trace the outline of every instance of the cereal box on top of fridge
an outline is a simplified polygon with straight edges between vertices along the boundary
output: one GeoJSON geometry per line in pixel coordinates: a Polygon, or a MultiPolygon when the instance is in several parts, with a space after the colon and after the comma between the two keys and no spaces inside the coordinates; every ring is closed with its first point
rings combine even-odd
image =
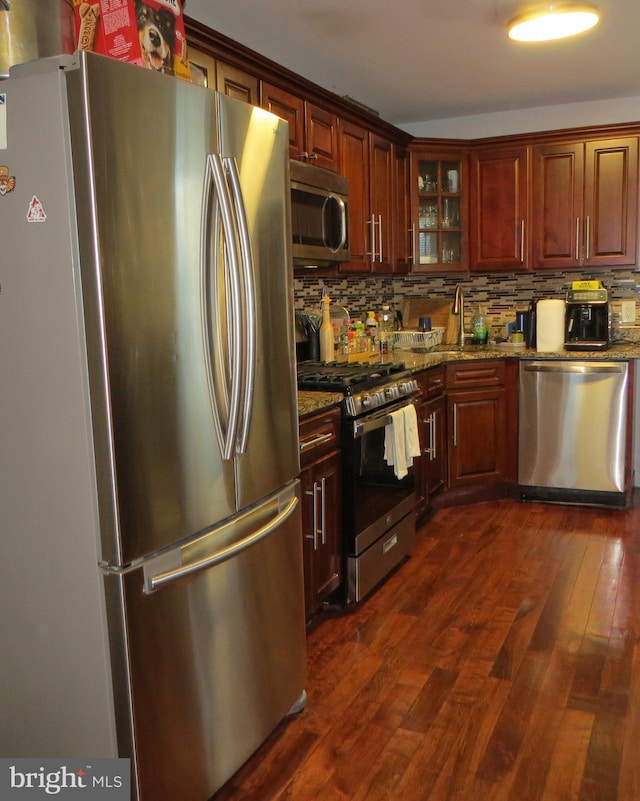
{"type": "Polygon", "coordinates": [[[181,0],[95,0],[88,2],[84,0],[74,0],[78,48],[90,50],[151,69],[155,71],[191,80],[181,0]]]}

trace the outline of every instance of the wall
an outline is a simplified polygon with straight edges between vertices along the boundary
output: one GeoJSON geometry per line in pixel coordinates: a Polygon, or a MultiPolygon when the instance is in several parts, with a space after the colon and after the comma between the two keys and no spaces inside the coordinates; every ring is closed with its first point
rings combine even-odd
{"type": "Polygon", "coordinates": [[[416,137],[441,137],[469,139],[535,132],[566,128],[640,121],[640,97],[625,98],[550,106],[521,110],[404,124],[397,126],[416,137]]]}
{"type": "MultiPolygon", "coordinates": [[[[570,273],[496,273],[492,274],[386,278],[323,278],[312,277],[296,278],[294,284],[295,307],[298,312],[319,310],[322,291],[325,287],[332,301],[347,308],[352,319],[365,319],[367,310],[379,311],[383,303],[388,303],[392,308],[399,309],[404,298],[420,297],[453,299],[456,285],[462,285],[465,295],[465,327],[469,330],[474,309],[480,306],[489,318],[490,333],[497,334],[501,332],[506,321],[514,319],[516,310],[525,310],[532,298],[564,298],[573,280],[580,278],[600,279],[609,291],[611,299],[612,323],[617,329],[619,317],[619,300],[633,298],[638,308],[638,285],[640,273],[630,270],[611,270],[606,272],[570,273]]],[[[637,319],[640,324],[640,306],[637,319]]]]}

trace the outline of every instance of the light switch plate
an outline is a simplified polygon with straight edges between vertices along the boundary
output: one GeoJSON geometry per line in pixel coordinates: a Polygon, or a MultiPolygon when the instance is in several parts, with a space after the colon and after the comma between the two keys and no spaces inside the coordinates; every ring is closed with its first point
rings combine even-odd
{"type": "Polygon", "coordinates": [[[631,300],[627,300],[625,301],[621,301],[620,322],[623,323],[635,323],[636,319],[636,310],[635,301],[631,300]]]}

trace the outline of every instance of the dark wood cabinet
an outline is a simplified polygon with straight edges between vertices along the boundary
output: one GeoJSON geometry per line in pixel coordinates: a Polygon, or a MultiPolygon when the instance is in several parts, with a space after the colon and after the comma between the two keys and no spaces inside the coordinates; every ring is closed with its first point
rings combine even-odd
{"type": "Polygon", "coordinates": [[[296,158],[304,149],[304,100],[278,87],[263,81],[261,87],[261,106],[274,114],[287,121],[289,125],[289,149],[291,158],[296,158]]]}
{"type": "Polygon", "coordinates": [[[253,105],[259,105],[259,80],[257,76],[216,58],[190,45],[189,50],[189,60],[191,68],[193,82],[218,91],[222,93],[253,105]]]}
{"type": "Polygon", "coordinates": [[[370,133],[369,138],[370,155],[369,160],[370,174],[369,178],[370,190],[370,219],[368,224],[369,242],[369,255],[372,272],[387,274],[393,272],[392,236],[393,232],[392,192],[393,182],[392,145],[390,141],[380,136],[370,133]]]}
{"type": "Polygon", "coordinates": [[[311,617],[340,585],[342,577],[341,526],[341,455],[339,450],[341,415],[339,410],[334,410],[303,420],[300,424],[301,471],[304,570],[305,580],[305,606],[307,618],[311,617]]]}
{"type": "Polygon", "coordinates": [[[306,134],[305,149],[302,156],[318,165],[334,171],[338,171],[338,120],[337,115],[306,101],[305,106],[305,130],[306,134]]]}
{"type": "Polygon", "coordinates": [[[532,265],[535,270],[548,269],[559,270],[588,267],[600,268],[635,265],[637,260],[638,196],[638,137],[536,145],[533,149],[533,240],[532,265]]]}
{"type": "Polygon", "coordinates": [[[471,201],[470,218],[470,270],[479,272],[527,270],[529,264],[528,244],[530,236],[529,193],[529,149],[526,145],[477,150],[471,155],[470,183],[471,201]]]}
{"type": "Polygon", "coordinates": [[[412,274],[466,272],[469,266],[468,241],[469,215],[468,182],[468,158],[466,152],[425,149],[415,149],[411,157],[411,193],[412,227],[414,232],[412,274]]]}
{"type": "Polygon", "coordinates": [[[395,270],[394,237],[396,223],[394,198],[396,186],[394,180],[393,146],[390,141],[346,120],[339,120],[339,172],[349,180],[349,229],[351,257],[350,262],[340,265],[339,271],[344,273],[359,272],[390,274],[395,270]]]}
{"type": "Polygon", "coordinates": [[[261,92],[261,106],[289,122],[289,150],[291,158],[310,162],[333,171],[337,169],[338,124],[336,115],[276,86],[263,81],[261,92]]]}
{"type": "Polygon", "coordinates": [[[448,450],[448,486],[450,490],[465,486],[496,484],[506,482],[509,463],[505,433],[507,424],[506,414],[507,406],[505,387],[505,360],[488,360],[455,363],[446,366],[448,450]]]}
{"type": "Polygon", "coordinates": [[[349,180],[349,233],[351,258],[349,263],[340,264],[339,271],[345,273],[370,271],[368,224],[371,218],[369,191],[369,140],[368,131],[362,127],[344,120],[339,120],[339,172],[349,180]]]}
{"type": "Polygon", "coordinates": [[[258,106],[260,97],[259,92],[259,79],[256,77],[238,68],[223,62],[218,62],[216,72],[216,85],[217,91],[253,105],[258,106]]]}
{"type": "Polygon", "coordinates": [[[421,398],[417,406],[417,411],[421,449],[421,457],[416,463],[416,510],[419,519],[425,516],[431,506],[431,498],[446,487],[447,436],[446,431],[446,406],[444,394],[444,371],[442,365],[420,373],[417,378],[421,391],[421,398]]]}
{"type": "Polygon", "coordinates": [[[410,154],[406,148],[394,146],[393,151],[393,201],[392,205],[393,221],[393,242],[392,246],[393,260],[393,272],[397,274],[405,274],[409,272],[413,258],[412,248],[413,244],[411,225],[410,184],[410,154]]]}

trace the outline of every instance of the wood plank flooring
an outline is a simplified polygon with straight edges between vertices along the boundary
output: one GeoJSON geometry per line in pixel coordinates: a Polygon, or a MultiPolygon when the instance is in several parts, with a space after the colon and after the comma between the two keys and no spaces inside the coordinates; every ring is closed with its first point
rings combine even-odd
{"type": "Polygon", "coordinates": [[[419,532],[413,556],[372,597],[349,612],[327,617],[308,634],[308,705],[305,712],[281,725],[263,747],[215,797],[215,801],[312,801],[386,801],[639,801],[640,792],[640,513],[503,501],[440,510],[419,532]]]}

